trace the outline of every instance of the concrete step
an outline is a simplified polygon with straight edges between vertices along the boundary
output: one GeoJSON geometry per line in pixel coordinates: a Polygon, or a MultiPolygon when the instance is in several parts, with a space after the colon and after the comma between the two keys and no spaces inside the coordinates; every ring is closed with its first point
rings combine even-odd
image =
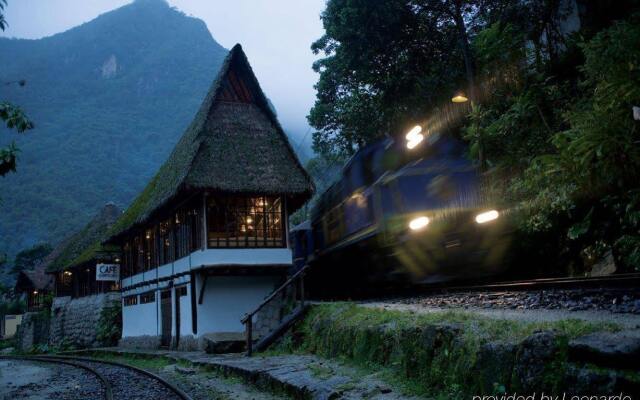
{"type": "Polygon", "coordinates": [[[229,332],[231,333],[225,333],[205,334],[203,338],[205,345],[205,352],[211,354],[216,354],[239,353],[245,351],[246,342],[244,333],[229,332]]]}

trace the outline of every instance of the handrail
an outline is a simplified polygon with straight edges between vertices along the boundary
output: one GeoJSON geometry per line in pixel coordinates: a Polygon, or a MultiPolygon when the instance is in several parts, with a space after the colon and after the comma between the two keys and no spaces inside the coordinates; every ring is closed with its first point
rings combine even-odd
{"type": "MultiPolygon", "coordinates": [[[[288,279],[278,288],[267,297],[252,311],[248,313],[241,319],[241,323],[245,325],[246,327],[245,331],[246,335],[247,356],[251,356],[253,352],[253,316],[257,313],[267,304],[293,284],[300,281],[300,297],[299,301],[303,310],[305,304],[304,287],[304,274],[309,267],[308,263],[288,279]]],[[[296,295],[294,295],[294,301],[297,302],[296,298],[295,300],[296,295]]]]}
{"type": "Polygon", "coordinates": [[[252,312],[248,313],[241,319],[241,323],[245,324],[249,318],[250,318],[258,312],[278,294],[285,289],[308,269],[309,265],[307,264],[297,272],[293,275],[284,283],[270,295],[259,305],[252,312]]]}

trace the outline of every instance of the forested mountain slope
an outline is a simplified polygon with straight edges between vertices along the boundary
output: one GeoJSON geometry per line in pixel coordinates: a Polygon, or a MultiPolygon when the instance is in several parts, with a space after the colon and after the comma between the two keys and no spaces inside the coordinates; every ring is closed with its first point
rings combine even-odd
{"type": "Polygon", "coordinates": [[[38,242],[57,242],[82,226],[109,200],[123,207],[140,191],[166,158],[199,106],[227,51],[214,40],[203,21],[189,17],[170,7],[162,0],[137,0],[132,4],[102,15],[91,21],[68,31],[38,40],[0,39],[0,83],[26,79],[25,87],[15,84],[0,86],[0,100],[7,100],[21,106],[36,126],[22,136],[0,127],[0,146],[14,141],[21,150],[17,172],[0,179],[0,254],[6,252],[10,257],[19,250],[38,242]]]}

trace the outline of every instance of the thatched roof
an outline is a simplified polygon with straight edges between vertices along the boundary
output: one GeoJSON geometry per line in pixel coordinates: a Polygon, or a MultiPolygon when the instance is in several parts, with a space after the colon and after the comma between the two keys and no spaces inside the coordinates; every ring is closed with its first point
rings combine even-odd
{"type": "Polygon", "coordinates": [[[84,228],[62,242],[52,253],[53,257],[49,260],[45,260],[47,272],[53,272],[72,268],[93,260],[97,258],[101,253],[117,250],[116,248],[104,246],[100,243],[104,240],[109,229],[122,214],[120,209],[112,203],[108,203],[102,209],[84,228]]]}
{"type": "Polygon", "coordinates": [[[229,53],[194,119],[181,138],[166,162],[161,167],[155,176],[113,227],[110,240],[114,240],[136,226],[142,225],[163,207],[176,198],[184,191],[203,190],[231,193],[288,195],[292,208],[298,207],[311,197],[314,187],[311,179],[301,165],[290,144],[256,78],[240,45],[236,45],[229,53]]]}
{"type": "Polygon", "coordinates": [[[19,272],[15,287],[17,291],[22,291],[35,289],[40,290],[51,289],[53,285],[53,277],[45,272],[45,268],[41,267],[38,267],[33,270],[24,270],[19,272]]]}

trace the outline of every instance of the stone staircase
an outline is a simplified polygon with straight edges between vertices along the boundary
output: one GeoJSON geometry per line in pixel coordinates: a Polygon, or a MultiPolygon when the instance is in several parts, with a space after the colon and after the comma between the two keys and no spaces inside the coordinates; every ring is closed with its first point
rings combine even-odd
{"type": "Polygon", "coordinates": [[[293,275],[252,311],[245,315],[241,321],[245,326],[246,344],[246,355],[251,356],[253,352],[263,350],[284,334],[294,323],[303,317],[307,308],[304,289],[304,276],[310,266],[306,265],[293,275]]]}

